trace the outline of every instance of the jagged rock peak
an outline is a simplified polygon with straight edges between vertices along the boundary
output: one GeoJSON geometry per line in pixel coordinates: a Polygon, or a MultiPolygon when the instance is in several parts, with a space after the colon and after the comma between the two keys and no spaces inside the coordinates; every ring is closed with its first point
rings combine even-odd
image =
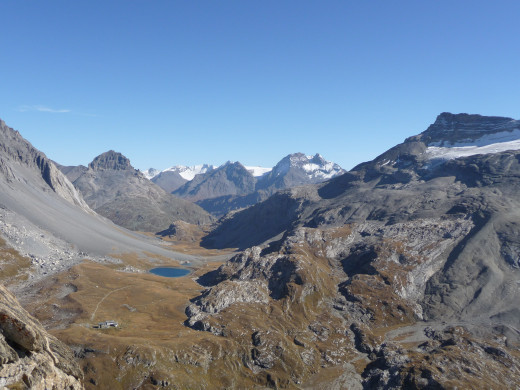
{"type": "Polygon", "coordinates": [[[94,160],[89,164],[89,168],[95,170],[132,170],[134,169],[131,164],[129,159],[120,153],[111,150],[94,158],[94,160]]]}
{"type": "Polygon", "coordinates": [[[483,136],[503,132],[509,132],[520,128],[520,122],[508,117],[488,116],[484,116],[476,114],[469,114],[465,113],[455,114],[444,112],[437,117],[435,122],[425,131],[418,137],[412,137],[408,140],[419,140],[428,145],[435,144],[453,143],[457,142],[474,140],[483,136]]]}

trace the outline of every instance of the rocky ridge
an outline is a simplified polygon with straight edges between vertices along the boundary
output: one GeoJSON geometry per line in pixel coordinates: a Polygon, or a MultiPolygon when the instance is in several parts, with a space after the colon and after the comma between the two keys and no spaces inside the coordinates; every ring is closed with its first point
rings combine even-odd
{"type": "Polygon", "coordinates": [[[179,172],[173,171],[164,171],[159,173],[153,177],[149,179],[169,193],[173,192],[182,186],[188,181],[179,174],[179,172]]]}
{"type": "Polygon", "coordinates": [[[520,128],[520,121],[505,117],[487,116],[464,114],[454,114],[445,112],[439,115],[434,123],[428,127],[429,128],[417,137],[412,137],[406,141],[419,140],[429,146],[448,146],[462,142],[471,142],[476,140],[485,135],[489,136],[494,134],[506,132],[512,132],[520,128]]]}
{"type": "Polygon", "coordinates": [[[228,195],[244,195],[254,191],[256,181],[253,175],[239,162],[228,162],[215,169],[210,170],[203,174],[198,174],[191,180],[173,192],[176,195],[192,201],[197,201],[202,199],[213,198],[228,195]]]}
{"type": "Polygon", "coordinates": [[[67,201],[89,212],[89,208],[79,193],[70,182],[44,154],[36,149],[17,132],[9,127],[0,118],[0,172],[7,183],[18,180],[17,168],[26,167],[39,170],[41,177],[51,190],[67,201]]]}

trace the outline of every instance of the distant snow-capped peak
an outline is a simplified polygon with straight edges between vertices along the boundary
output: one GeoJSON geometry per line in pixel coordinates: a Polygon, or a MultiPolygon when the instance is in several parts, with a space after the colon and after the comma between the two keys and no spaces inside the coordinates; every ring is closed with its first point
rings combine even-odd
{"type": "MultiPolygon", "coordinates": [[[[323,181],[347,172],[337,164],[326,160],[319,154],[313,155],[306,155],[302,153],[294,153],[283,158],[274,168],[270,168],[258,166],[244,166],[245,169],[251,173],[253,177],[259,179],[272,172],[277,176],[287,173],[292,167],[303,171],[313,182],[323,181]]],[[[173,166],[162,171],[151,168],[142,173],[150,180],[163,172],[176,172],[183,178],[188,181],[193,180],[196,175],[206,173],[230,164],[236,164],[237,162],[228,161],[219,167],[209,164],[203,164],[191,166],[187,166],[181,165],[173,166]]]]}
{"type": "Polygon", "coordinates": [[[160,172],[160,170],[154,168],[150,168],[142,172],[145,177],[150,180],[154,177],[158,175],[160,172]]]}
{"type": "Polygon", "coordinates": [[[303,170],[310,179],[317,180],[326,180],[346,172],[346,171],[337,164],[326,160],[319,154],[312,156],[301,153],[295,153],[287,156],[283,159],[272,169],[276,176],[287,173],[289,169],[294,168],[303,170]]]}
{"type": "Polygon", "coordinates": [[[169,172],[167,171],[175,172],[179,173],[180,176],[186,180],[191,181],[198,174],[203,174],[216,168],[212,165],[208,164],[200,164],[202,165],[186,166],[181,165],[170,167],[162,172],[169,172]]]}

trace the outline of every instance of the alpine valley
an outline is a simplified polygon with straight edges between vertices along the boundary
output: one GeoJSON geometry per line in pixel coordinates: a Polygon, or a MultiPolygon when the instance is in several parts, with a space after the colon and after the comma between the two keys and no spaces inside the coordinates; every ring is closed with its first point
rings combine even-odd
{"type": "Polygon", "coordinates": [[[520,385],[520,121],[503,117],[442,113],[426,130],[347,172],[319,155],[290,154],[269,170],[230,162],[218,167],[205,165],[139,172],[122,153],[109,151],[93,159],[89,166],[64,167],[52,161],[0,120],[0,330],[0,388],[29,389],[513,389],[520,385]],[[158,266],[187,268],[190,274],[170,279],[148,272],[158,266]]]}

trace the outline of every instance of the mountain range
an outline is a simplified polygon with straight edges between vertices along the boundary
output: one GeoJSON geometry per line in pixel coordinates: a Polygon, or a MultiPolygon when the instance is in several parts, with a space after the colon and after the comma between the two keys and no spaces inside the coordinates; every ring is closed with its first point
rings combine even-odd
{"type": "MultiPolygon", "coordinates": [[[[139,198],[148,205],[156,197],[171,196],[134,169],[126,157],[112,151],[99,156],[87,167],[60,167],[0,121],[0,225],[2,233],[0,278],[18,295],[30,313],[73,349],[79,365],[74,365],[71,351],[48,335],[32,317],[21,311],[14,298],[0,290],[0,378],[9,386],[25,383],[76,388],[207,388],[368,389],[517,388],[520,383],[520,198],[520,121],[502,117],[441,113],[430,127],[373,159],[332,178],[315,177],[316,183],[289,184],[308,179],[308,171],[323,164],[319,156],[290,155],[258,179],[239,163],[228,163],[193,177],[175,191],[202,203],[210,192],[226,207],[256,197],[257,204],[228,214],[207,228],[199,247],[146,237],[117,226],[94,212],[112,203],[114,212],[140,208],[139,198]],[[192,275],[172,280],[142,272],[156,264],[171,264],[189,261],[192,275]],[[94,319],[117,320],[123,325],[117,329],[95,329],[90,326],[94,319]]],[[[185,208],[192,227],[212,220],[204,211],[185,208]]],[[[164,219],[173,222],[181,211],[164,219]]]]}
{"type": "MultiPolygon", "coordinates": [[[[173,194],[196,203],[209,212],[216,216],[221,216],[230,211],[247,207],[267,198],[278,190],[302,185],[318,183],[347,172],[337,164],[325,160],[321,155],[307,156],[302,153],[295,153],[285,157],[272,168],[253,167],[245,166],[239,162],[233,162],[229,161],[218,167],[206,164],[192,167],[175,166],[150,177],[152,181],[173,194]]],[[[156,172],[152,168],[146,172],[156,172]]]]}

